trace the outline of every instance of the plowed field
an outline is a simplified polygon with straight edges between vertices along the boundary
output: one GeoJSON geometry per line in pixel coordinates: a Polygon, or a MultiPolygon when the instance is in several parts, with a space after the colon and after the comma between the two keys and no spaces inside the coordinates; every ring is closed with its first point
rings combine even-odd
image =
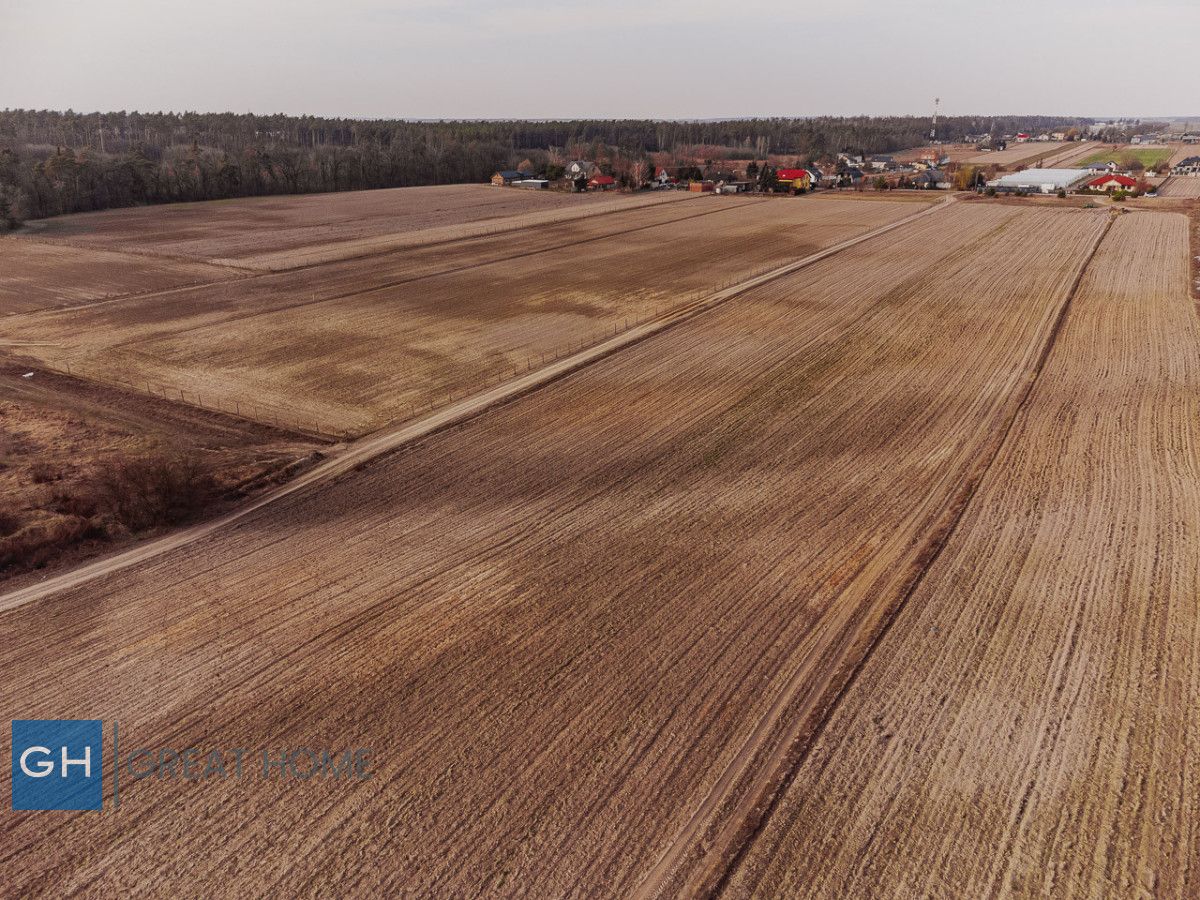
{"type": "Polygon", "coordinates": [[[1187,288],[1187,226],[1180,215],[1140,213],[1119,218],[1088,273],[1033,394],[949,543],[840,704],[729,885],[731,896],[1196,897],[1200,892],[1200,648],[1200,536],[1194,524],[1200,504],[1200,333],[1187,288]]]}
{"type": "Polygon", "coordinates": [[[1012,144],[1004,150],[979,153],[965,160],[967,163],[989,165],[993,164],[1003,167],[1015,169],[1032,164],[1040,159],[1060,155],[1078,145],[1070,143],[1029,142],[1022,144],[1012,144]]]}
{"type": "Polygon", "coordinates": [[[780,265],[919,211],[921,204],[817,197],[762,199],[706,197],[691,203],[669,203],[552,226],[405,250],[293,272],[258,276],[189,290],[139,296],[116,303],[0,321],[0,339],[22,344],[27,355],[103,382],[130,382],[141,389],[263,418],[312,423],[327,431],[359,433],[446,401],[449,394],[476,389],[658,312],[677,306],[759,270],[780,265]]]}
{"type": "MultiPolygon", "coordinates": [[[[705,851],[723,860],[798,738],[815,724],[937,550],[1008,431],[1042,362],[1076,278],[1107,222],[1107,212],[957,204],[744,295],[459,428],[316,489],[292,495],[177,553],[0,613],[0,664],[11,717],[118,719],[123,747],[368,747],[375,773],[370,781],[123,782],[120,810],[53,818],[13,813],[0,852],[6,890],[13,893],[157,891],[212,894],[619,895],[683,886],[707,873],[705,851]]],[[[1125,377],[1142,345],[1118,329],[1104,346],[1124,363],[1069,380],[1077,403],[1125,377]]],[[[1061,422],[1120,440],[1129,421],[1061,422]]],[[[1157,420],[1161,442],[1183,440],[1190,417],[1157,420]]],[[[1129,309],[1123,324],[1169,333],[1149,309],[1129,309]]],[[[1175,669],[1146,668],[1144,683],[1170,688],[1175,669]]],[[[917,710],[939,684],[912,680],[917,710]]],[[[1144,503],[1185,488],[1164,479],[1144,503]]],[[[1185,366],[1177,390],[1194,392],[1185,366]]]]}
{"type": "Polygon", "coordinates": [[[120,250],[205,261],[221,260],[241,266],[255,267],[257,257],[263,256],[286,268],[288,254],[295,254],[300,264],[320,248],[330,254],[331,246],[411,235],[417,232],[450,229],[521,227],[551,215],[585,216],[614,209],[689,199],[686,193],[643,195],[600,193],[575,194],[494,187],[490,185],[451,185],[281,197],[264,197],[154,206],[62,216],[30,224],[38,237],[77,246],[120,250]]]}
{"type": "Polygon", "coordinates": [[[197,262],[159,259],[119,252],[69,247],[18,237],[0,237],[0,317],[42,309],[73,306],[105,299],[229,279],[237,275],[229,269],[197,262]]]}
{"type": "Polygon", "coordinates": [[[1200,198],[1200,177],[1174,176],[1167,180],[1158,190],[1159,195],[1163,197],[1186,199],[1200,198]]]}

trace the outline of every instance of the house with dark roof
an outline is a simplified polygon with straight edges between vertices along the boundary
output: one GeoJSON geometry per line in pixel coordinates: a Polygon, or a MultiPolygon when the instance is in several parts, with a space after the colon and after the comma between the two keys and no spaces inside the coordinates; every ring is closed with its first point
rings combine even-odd
{"type": "Polygon", "coordinates": [[[912,180],[912,184],[915,188],[932,190],[937,189],[946,189],[951,186],[947,176],[940,169],[930,168],[913,176],[912,180]]]}
{"type": "Polygon", "coordinates": [[[1200,156],[1193,156],[1185,159],[1176,164],[1171,170],[1173,175],[1194,176],[1200,175],[1200,156]]]}
{"type": "Polygon", "coordinates": [[[565,176],[570,179],[583,178],[590,178],[594,175],[599,174],[599,168],[595,162],[583,160],[575,160],[567,164],[565,171],[565,176]]]}

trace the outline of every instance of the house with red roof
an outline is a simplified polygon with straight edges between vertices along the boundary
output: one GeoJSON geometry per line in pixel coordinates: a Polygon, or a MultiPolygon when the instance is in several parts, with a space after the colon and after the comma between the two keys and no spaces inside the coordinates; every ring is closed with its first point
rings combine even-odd
{"type": "Polygon", "coordinates": [[[807,169],[797,168],[780,168],[776,172],[777,187],[781,190],[787,190],[793,193],[803,193],[811,188],[811,176],[807,169]]]}
{"type": "Polygon", "coordinates": [[[1137,189],[1137,181],[1129,176],[1114,174],[1106,174],[1086,183],[1085,187],[1090,190],[1110,192],[1118,190],[1132,191],[1137,189]]]}
{"type": "Polygon", "coordinates": [[[617,182],[613,176],[599,174],[592,177],[587,184],[589,189],[596,190],[611,190],[617,182]]]}

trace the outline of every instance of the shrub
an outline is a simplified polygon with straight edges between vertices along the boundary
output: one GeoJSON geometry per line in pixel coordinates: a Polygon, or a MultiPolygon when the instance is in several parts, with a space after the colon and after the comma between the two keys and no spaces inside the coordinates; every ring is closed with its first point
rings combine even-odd
{"type": "Polygon", "coordinates": [[[189,456],[157,456],[131,460],[115,461],[99,471],[92,481],[97,511],[130,531],[140,531],[159,526],[178,523],[196,514],[212,501],[216,493],[216,484],[213,475],[197,458],[189,456]]]}
{"type": "Polygon", "coordinates": [[[991,197],[997,196],[997,191],[995,187],[989,185],[985,192],[986,196],[991,197]]]}
{"type": "Polygon", "coordinates": [[[15,532],[20,525],[20,518],[13,509],[4,507],[0,507],[0,536],[7,536],[15,532]]]}
{"type": "Polygon", "coordinates": [[[96,525],[88,520],[77,517],[63,517],[27,527],[0,540],[0,570],[12,567],[24,569],[42,567],[51,559],[63,550],[99,532],[96,525]]]}
{"type": "Polygon", "coordinates": [[[1067,193],[1065,189],[1061,188],[1057,191],[1057,195],[1059,199],[1066,199],[1067,193]]]}

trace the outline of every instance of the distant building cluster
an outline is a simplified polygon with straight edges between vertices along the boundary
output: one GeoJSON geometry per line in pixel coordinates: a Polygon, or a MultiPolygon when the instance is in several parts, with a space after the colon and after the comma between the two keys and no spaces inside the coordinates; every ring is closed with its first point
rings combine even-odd
{"type": "MultiPolygon", "coordinates": [[[[757,192],[798,194],[818,190],[859,189],[868,186],[890,189],[900,188],[937,190],[952,188],[952,178],[941,168],[950,161],[940,148],[934,147],[921,153],[917,159],[901,163],[894,156],[882,154],[870,155],[843,153],[825,164],[800,167],[773,167],[753,161],[703,172],[696,166],[655,167],[638,187],[653,190],[683,190],[724,194],[757,192]]],[[[496,171],[490,180],[494,186],[542,190],[553,188],[580,192],[613,190],[619,181],[596,163],[588,160],[572,160],[553,178],[522,169],[496,171]]]]}

